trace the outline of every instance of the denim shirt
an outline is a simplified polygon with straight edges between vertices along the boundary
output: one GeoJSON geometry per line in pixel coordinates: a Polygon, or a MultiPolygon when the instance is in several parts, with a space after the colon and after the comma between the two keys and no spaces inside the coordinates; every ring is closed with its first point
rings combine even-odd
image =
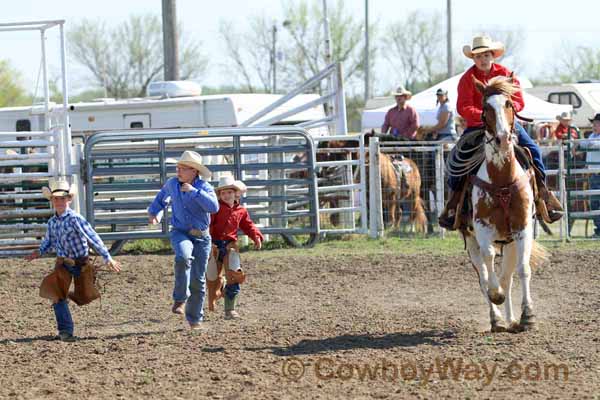
{"type": "Polygon", "coordinates": [[[147,210],[150,214],[155,216],[171,203],[172,209],[171,225],[174,229],[185,231],[192,229],[196,229],[205,230],[209,228],[210,220],[210,214],[218,211],[219,207],[217,198],[213,186],[197,177],[192,184],[195,189],[188,192],[181,192],[182,185],[176,177],[172,177],[165,183],[147,210]]]}

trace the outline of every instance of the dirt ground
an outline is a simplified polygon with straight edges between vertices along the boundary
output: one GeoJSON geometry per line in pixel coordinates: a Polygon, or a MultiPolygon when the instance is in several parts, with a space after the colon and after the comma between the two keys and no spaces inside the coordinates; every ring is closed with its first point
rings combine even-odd
{"type": "MultiPolygon", "coordinates": [[[[55,324],[49,303],[37,296],[37,288],[52,260],[0,260],[0,399],[80,398],[173,399],[209,398],[220,399],[250,398],[273,399],[378,398],[479,398],[600,399],[599,268],[600,250],[553,252],[551,263],[533,274],[532,291],[539,323],[536,332],[489,334],[488,313],[474,274],[465,256],[401,255],[401,251],[370,256],[334,254],[303,255],[299,250],[244,253],[249,280],[242,288],[239,310],[244,319],[230,322],[222,318],[222,302],[218,313],[208,313],[205,332],[191,332],[182,317],[171,314],[172,255],[122,256],[124,270],[119,276],[105,276],[106,290],[103,300],[81,308],[72,305],[78,340],[72,344],[54,340],[55,324]]],[[[516,278],[513,300],[520,316],[520,287],[516,278]]]]}

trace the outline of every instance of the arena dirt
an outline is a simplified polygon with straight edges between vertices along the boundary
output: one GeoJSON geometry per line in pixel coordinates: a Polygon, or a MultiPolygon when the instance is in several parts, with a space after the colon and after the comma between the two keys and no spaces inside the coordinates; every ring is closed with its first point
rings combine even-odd
{"type": "MultiPolygon", "coordinates": [[[[53,340],[55,325],[49,303],[37,296],[37,289],[52,260],[0,260],[0,399],[78,398],[173,399],[207,398],[222,399],[249,398],[273,399],[378,398],[480,398],[599,399],[600,388],[598,311],[600,307],[598,250],[553,252],[552,263],[533,273],[532,290],[539,323],[536,332],[489,334],[487,310],[472,269],[465,256],[381,254],[372,257],[339,255],[289,255],[284,251],[270,253],[267,258],[257,251],[243,255],[249,278],[242,291],[239,307],[243,320],[224,321],[221,302],[219,312],[208,314],[204,332],[191,332],[182,317],[171,314],[172,257],[168,255],[130,256],[120,257],[125,269],[120,275],[103,275],[106,290],[102,301],[73,310],[78,340],[72,344],[53,340]]],[[[516,278],[513,298],[518,317],[520,313],[520,287],[516,278]]]]}

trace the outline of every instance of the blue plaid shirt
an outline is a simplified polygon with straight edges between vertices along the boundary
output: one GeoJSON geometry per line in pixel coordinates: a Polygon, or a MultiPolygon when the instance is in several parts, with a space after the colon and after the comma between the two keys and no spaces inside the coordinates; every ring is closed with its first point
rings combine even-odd
{"type": "Polygon", "coordinates": [[[108,250],[98,235],[87,221],[79,214],[69,208],[60,216],[55,214],[48,222],[48,228],[39,249],[40,254],[44,254],[54,249],[58,257],[77,258],[89,255],[89,247],[88,242],[90,242],[94,248],[103,258],[106,263],[112,259],[108,250]]]}
{"type": "Polygon", "coordinates": [[[147,210],[151,215],[156,216],[170,203],[172,204],[172,213],[171,224],[175,230],[187,231],[194,229],[205,230],[209,228],[210,220],[210,213],[218,212],[219,206],[218,202],[213,186],[201,179],[196,178],[192,184],[195,189],[188,192],[181,192],[181,184],[176,177],[172,177],[163,186],[147,210]]]}

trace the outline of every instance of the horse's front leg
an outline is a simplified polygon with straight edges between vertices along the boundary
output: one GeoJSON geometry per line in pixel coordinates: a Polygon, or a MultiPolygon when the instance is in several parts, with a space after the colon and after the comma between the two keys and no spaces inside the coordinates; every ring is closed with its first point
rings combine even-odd
{"type": "Polygon", "coordinates": [[[524,230],[521,238],[516,241],[517,253],[517,271],[521,282],[522,292],[522,299],[520,325],[523,330],[528,330],[533,328],[535,323],[535,317],[533,309],[533,303],[531,297],[530,286],[531,272],[530,261],[533,244],[533,230],[530,228],[524,230]]]}
{"type": "Polygon", "coordinates": [[[512,305],[511,292],[513,276],[517,263],[518,257],[517,252],[518,248],[514,242],[505,246],[503,250],[502,267],[500,278],[500,285],[505,294],[505,317],[509,325],[507,330],[514,333],[519,332],[521,328],[518,322],[515,320],[512,305]]]}
{"type": "Polygon", "coordinates": [[[495,304],[491,302],[488,293],[488,271],[481,254],[480,248],[476,240],[473,236],[466,236],[465,238],[467,251],[479,278],[480,289],[489,307],[489,312],[491,327],[491,332],[502,332],[506,331],[506,325],[498,308],[495,304]]]}
{"type": "Polygon", "coordinates": [[[485,226],[475,221],[474,226],[478,243],[483,261],[488,275],[487,288],[487,294],[491,302],[498,305],[502,304],[505,300],[504,290],[500,287],[494,268],[494,262],[496,251],[493,241],[494,239],[494,233],[489,226],[485,226]]]}

